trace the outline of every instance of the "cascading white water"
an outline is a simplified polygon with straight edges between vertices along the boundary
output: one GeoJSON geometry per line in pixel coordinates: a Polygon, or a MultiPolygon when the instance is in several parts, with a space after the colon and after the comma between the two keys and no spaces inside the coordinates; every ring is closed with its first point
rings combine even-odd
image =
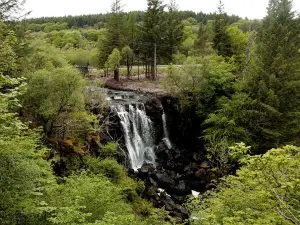
{"type": "Polygon", "coordinates": [[[167,127],[166,118],[166,114],[163,112],[162,118],[163,126],[164,137],[163,140],[165,144],[168,148],[169,149],[173,148],[172,147],[172,144],[169,137],[169,133],[167,127]]]}
{"type": "Polygon", "coordinates": [[[113,107],[117,114],[120,119],[122,127],[124,134],[126,147],[127,147],[131,163],[131,167],[135,170],[139,169],[145,163],[151,163],[155,166],[155,156],[154,149],[155,145],[154,143],[152,123],[150,119],[147,117],[144,104],[136,104],[134,105],[130,104],[128,111],[124,105],[119,104],[113,107]]]}

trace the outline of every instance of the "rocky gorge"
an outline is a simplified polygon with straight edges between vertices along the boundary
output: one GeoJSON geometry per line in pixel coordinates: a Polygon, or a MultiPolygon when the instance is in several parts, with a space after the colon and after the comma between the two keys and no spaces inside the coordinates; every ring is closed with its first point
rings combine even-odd
{"type": "MultiPolygon", "coordinates": [[[[180,218],[188,218],[188,213],[184,206],[188,196],[197,194],[209,189],[210,182],[215,176],[211,169],[212,165],[207,161],[201,140],[197,137],[201,135],[201,129],[198,127],[201,122],[196,115],[186,112],[181,111],[179,102],[177,98],[169,95],[158,95],[147,93],[106,89],[95,87],[90,87],[88,91],[95,92],[104,92],[109,103],[109,108],[103,120],[103,127],[101,135],[101,142],[105,144],[111,141],[118,141],[119,145],[118,161],[128,169],[129,176],[145,183],[145,189],[143,193],[143,197],[148,199],[156,207],[163,207],[170,212],[170,215],[180,218]]],[[[97,107],[93,111],[97,115],[97,107]]]]}

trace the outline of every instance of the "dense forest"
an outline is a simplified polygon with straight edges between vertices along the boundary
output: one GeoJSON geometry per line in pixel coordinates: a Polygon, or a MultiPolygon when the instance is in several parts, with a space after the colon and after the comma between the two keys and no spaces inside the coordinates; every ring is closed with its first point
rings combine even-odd
{"type": "MultiPolygon", "coordinates": [[[[83,15],[79,16],[75,16],[53,17],[48,17],[36,18],[26,19],[26,22],[32,25],[32,29],[34,27],[42,29],[47,23],[67,23],[68,28],[78,27],[76,28],[92,27],[99,28],[103,28],[106,22],[107,24],[110,13],[107,14],[83,15]],[[45,25],[43,26],[36,26],[38,25],[45,25]]],[[[180,20],[185,20],[189,18],[193,18],[199,22],[207,23],[207,21],[214,19],[215,13],[206,14],[202,12],[197,13],[192,11],[178,11],[180,20]]],[[[141,11],[134,11],[136,18],[136,22],[139,23],[143,21],[143,17],[145,16],[145,12],[141,11]]],[[[231,15],[229,18],[230,23],[233,23],[241,19],[239,16],[231,15]]],[[[130,13],[122,12],[124,17],[128,17],[130,13]]]]}
{"type": "MultiPolygon", "coordinates": [[[[174,0],[165,5],[160,0],[147,0],[147,11],[123,12],[122,0],[112,0],[111,13],[104,14],[26,19],[22,17],[15,19],[16,14],[22,15],[23,0],[0,0],[0,217],[0,225],[141,225],[152,224],[239,225],[246,224],[287,225],[300,224],[300,25],[300,17],[293,9],[293,0],[269,0],[266,16],[261,20],[250,20],[227,14],[221,0],[215,13],[210,14],[181,11],[174,0]],[[177,128],[190,136],[186,139],[171,130],[171,137],[177,136],[177,149],[167,142],[166,166],[162,163],[157,166],[146,164],[134,172],[125,159],[130,154],[122,146],[122,140],[102,135],[109,125],[115,125],[109,118],[113,107],[104,92],[90,92],[91,87],[102,89],[106,83],[122,89],[126,81],[135,93],[141,93],[140,85],[149,86],[146,92],[156,97],[168,98],[168,102],[178,102],[178,119],[184,122],[177,128]],[[186,154],[182,171],[189,174],[200,183],[205,179],[208,184],[195,196],[190,189],[182,194],[184,203],[180,204],[170,198],[179,196],[161,191],[158,172],[153,172],[150,179],[147,167],[154,171],[166,171],[180,159],[180,154],[186,154]],[[152,201],[163,198],[168,200],[157,205],[152,201]],[[173,207],[180,213],[173,213],[173,207]]],[[[128,113],[118,111],[120,119],[126,121],[125,114],[129,116],[132,129],[156,132],[149,126],[154,123],[143,114],[147,107],[136,107],[136,115],[130,107],[128,113]],[[139,121],[139,127],[134,127],[134,120],[139,121]]],[[[172,175],[183,185],[179,167],[172,175]]],[[[174,184],[173,179],[166,179],[165,186],[174,184]]],[[[164,124],[164,140],[169,137],[164,124]]],[[[142,139],[152,136],[144,131],[142,139]]],[[[124,122],[122,131],[126,134],[124,122]]],[[[157,162],[162,161],[157,154],[157,162]]],[[[161,153],[156,145],[156,152],[161,153]]]]}

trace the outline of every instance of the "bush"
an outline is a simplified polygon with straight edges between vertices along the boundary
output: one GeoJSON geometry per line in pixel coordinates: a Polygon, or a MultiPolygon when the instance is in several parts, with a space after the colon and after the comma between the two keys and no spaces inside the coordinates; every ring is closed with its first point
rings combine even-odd
{"type": "MultiPolygon", "coordinates": [[[[66,178],[64,183],[59,185],[54,185],[46,189],[43,199],[44,205],[40,210],[44,210],[43,216],[46,216],[47,220],[57,218],[62,209],[64,209],[64,214],[59,216],[65,220],[69,212],[71,209],[74,213],[81,215],[82,222],[93,223],[104,218],[107,213],[114,213],[120,216],[132,215],[132,210],[130,206],[123,201],[120,190],[106,178],[100,175],[88,174],[85,173],[67,178],[66,178]],[[52,208],[52,212],[47,212],[50,206],[52,208]],[[86,217],[83,220],[82,216],[86,217]],[[69,208],[70,210],[65,210],[69,208]]],[[[79,224],[78,221],[73,221],[77,223],[60,223],[63,224],[79,224]]],[[[72,219],[78,219],[77,217],[72,219]]]]}
{"type": "Polygon", "coordinates": [[[76,112],[84,110],[84,104],[83,89],[84,81],[79,72],[69,67],[57,68],[50,71],[44,70],[40,70],[32,74],[28,75],[28,90],[26,96],[24,96],[24,100],[25,106],[30,107],[34,112],[36,118],[44,122],[45,131],[48,132],[52,130],[54,126],[65,126],[70,114],[76,112]]]}
{"type": "Polygon", "coordinates": [[[53,46],[42,41],[34,41],[31,45],[33,52],[28,59],[28,67],[29,71],[33,71],[45,69],[47,70],[51,70],[55,68],[60,68],[64,67],[68,65],[66,58],[62,55],[61,51],[53,46]]]}
{"type": "MultiPolygon", "coordinates": [[[[200,203],[198,199],[193,198],[189,205],[191,213],[191,217],[198,219],[192,222],[192,224],[206,225],[215,224],[231,224],[235,225],[246,224],[252,225],[259,224],[273,225],[280,224],[296,224],[300,216],[300,192],[299,186],[300,174],[299,162],[300,158],[300,148],[292,146],[287,146],[281,149],[273,149],[264,155],[252,156],[242,160],[247,164],[237,171],[237,176],[230,176],[224,179],[223,183],[219,184],[218,188],[205,194],[201,199],[200,203]]],[[[234,153],[246,151],[245,147],[240,145],[233,149],[234,153]]]]}
{"type": "Polygon", "coordinates": [[[123,180],[127,178],[127,175],[123,166],[119,165],[116,160],[111,159],[107,159],[101,160],[99,158],[85,157],[84,161],[85,161],[88,170],[89,170],[95,174],[101,174],[105,176],[111,180],[114,183],[120,184],[123,180]]]}

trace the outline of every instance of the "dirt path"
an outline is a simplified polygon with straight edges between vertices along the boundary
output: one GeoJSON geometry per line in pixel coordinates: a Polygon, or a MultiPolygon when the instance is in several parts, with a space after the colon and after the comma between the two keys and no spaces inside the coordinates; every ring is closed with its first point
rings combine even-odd
{"type": "Polygon", "coordinates": [[[116,82],[112,77],[105,78],[104,83],[105,87],[111,88],[119,90],[124,90],[135,91],[151,93],[158,94],[166,94],[166,93],[161,86],[160,81],[163,77],[163,74],[159,74],[158,77],[159,77],[157,81],[152,81],[148,79],[145,78],[145,75],[140,75],[140,79],[138,79],[138,76],[131,76],[129,80],[126,76],[121,76],[121,78],[120,82],[116,82]]]}

